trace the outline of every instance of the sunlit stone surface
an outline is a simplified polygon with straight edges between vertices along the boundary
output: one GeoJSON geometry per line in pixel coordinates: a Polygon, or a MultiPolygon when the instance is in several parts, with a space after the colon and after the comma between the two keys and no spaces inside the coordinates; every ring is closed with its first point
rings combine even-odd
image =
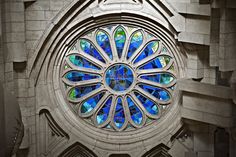
{"type": "Polygon", "coordinates": [[[108,86],[112,89],[116,91],[124,91],[130,87],[133,82],[134,76],[133,78],[133,74],[129,67],[126,66],[122,64],[117,64],[119,65],[116,65],[107,70],[106,75],[106,82],[108,86]]]}

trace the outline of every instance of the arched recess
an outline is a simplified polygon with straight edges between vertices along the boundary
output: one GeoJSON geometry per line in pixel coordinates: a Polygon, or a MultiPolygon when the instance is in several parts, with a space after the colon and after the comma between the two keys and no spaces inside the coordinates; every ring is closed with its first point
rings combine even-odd
{"type": "Polygon", "coordinates": [[[90,150],[82,144],[78,142],[77,142],[73,144],[63,151],[58,157],[97,157],[97,155],[95,154],[90,150]]]}
{"type": "MultiPolygon", "coordinates": [[[[45,32],[33,56],[28,65],[28,70],[30,73],[30,79],[35,80],[36,96],[37,101],[36,110],[46,107],[50,108],[50,113],[58,125],[67,133],[70,138],[68,143],[74,143],[74,141],[78,141],[87,147],[96,151],[107,151],[113,153],[119,150],[128,149],[125,147],[120,147],[123,143],[130,149],[128,150],[134,152],[146,150],[146,145],[151,149],[156,144],[164,141],[168,141],[171,136],[170,133],[174,132],[180,128],[182,124],[180,118],[178,100],[178,93],[176,93],[175,102],[168,113],[157,122],[133,132],[122,133],[122,132],[114,133],[95,128],[81,121],[78,121],[78,119],[65,102],[63,94],[60,89],[60,71],[61,61],[66,51],[75,40],[84,33],[102,26],[110,24],[130,24],[134,26],[140,27],[155,34],[164,42],[175,58],[178,64],[178,68],[180,77],[184,76],[184,65],[179,48],[174,38],[175,34],[173,30],[161,24],[158,18],[139,11],[130,9],[129,11],[113,10],[101,11],[94,10],[89,6],[92,1],[73,1],[65,11],[62,11],[45,32]],[[93,14],[89,13],[85,15],[80,13],[87,9],[87,12],[98,12],[93,14]],[[41,79],[38,82],[39,75],[41,79]]],[[[67,148],[66,146],[54,146],[63,150],[67,148]]]]}

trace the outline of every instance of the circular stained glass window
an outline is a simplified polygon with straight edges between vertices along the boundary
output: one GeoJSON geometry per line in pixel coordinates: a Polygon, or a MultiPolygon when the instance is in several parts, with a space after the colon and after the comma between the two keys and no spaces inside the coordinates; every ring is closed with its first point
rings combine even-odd
{"type": "Polygon", "coordinates": [[[68,101],[81,118],[96,127],[117,131],[137,129],[143,127],[160,118],[172,101],[172,95],[176,81],[175,61],[172,55],[168,50],[164,43],[156,36],[140,28],[121,25],[116,25],[97,29],[79,38],[70,48],[66,54],[62,70],[62,79],[65,89],[66,97],[68,101]]]}

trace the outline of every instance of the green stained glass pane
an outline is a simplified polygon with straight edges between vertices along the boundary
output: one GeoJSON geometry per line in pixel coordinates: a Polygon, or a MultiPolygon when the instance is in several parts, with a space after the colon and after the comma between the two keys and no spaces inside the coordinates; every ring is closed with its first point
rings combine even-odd
{"type": "Polygon", "coordinates": [[[114,40],[115,38],[116,47],[119,59],[120,58],[121,58],[125,43],[126,39],[126,35],[124,29],[122,27],[118,27],[117,31],[116,29],[114,40]]]}

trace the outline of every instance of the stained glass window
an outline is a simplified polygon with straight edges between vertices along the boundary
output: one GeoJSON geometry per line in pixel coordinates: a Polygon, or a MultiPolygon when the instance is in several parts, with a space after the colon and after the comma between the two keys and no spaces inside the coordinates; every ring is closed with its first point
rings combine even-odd
{"type": "Polygon", "coordinates": [[[172,102],[173,92],[176,81],[176,65],[174,57],[164,43],[156,36],[140,28],[122,25],[113,25],[95,30],[87,35],[82,36],[74,43],[66,54],[62,70],[62,80],[65,90],[65,94],[69,104],[73,107],[80,117],[91,124],[102,129],[117,131],[123,131],[141,128],[159,119],[163,113],[167,110],[172,102]]]}

